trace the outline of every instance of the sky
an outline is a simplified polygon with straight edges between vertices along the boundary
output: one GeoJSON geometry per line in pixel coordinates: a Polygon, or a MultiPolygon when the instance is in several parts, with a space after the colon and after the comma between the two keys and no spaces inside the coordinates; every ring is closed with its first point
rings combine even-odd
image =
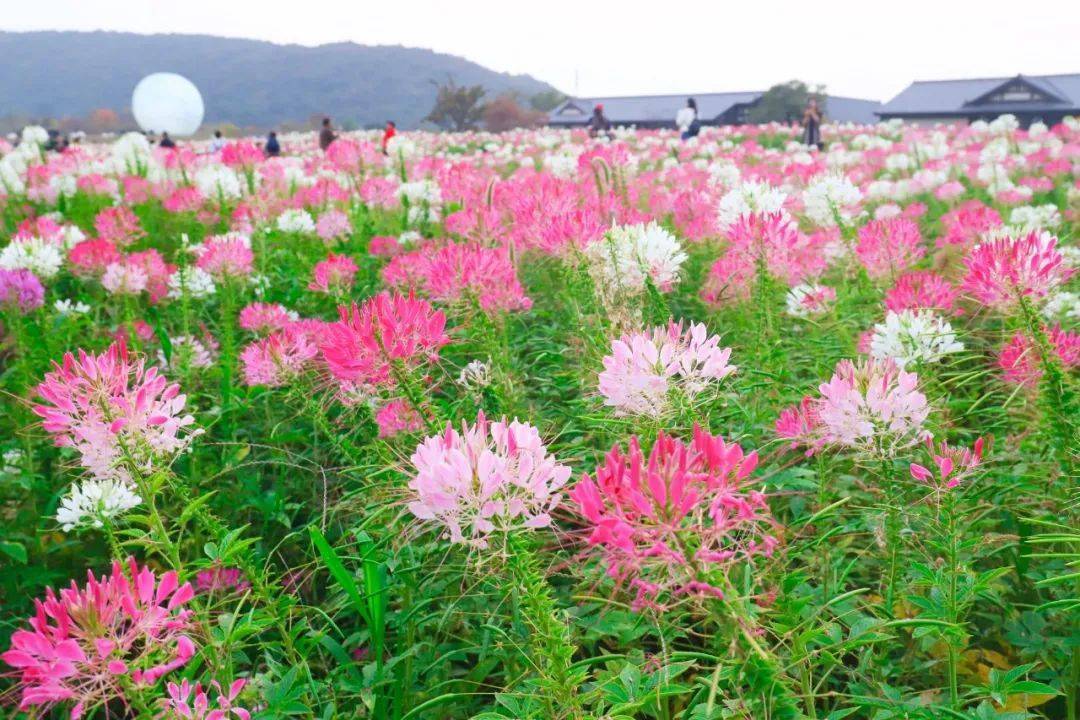
{"type": "Polygon", "coordinates": [[[529,74],[571,95],[590,96],[756,90],[795,78],[825,86],[831,94],[888,100],[913,80],[1080,72],[1080,0],[1001,1],[997,0],[908,0],[889,2],[870,0],[652,0],[647,2],[596,0],[312,0],[51,0],[47,3],[10,2],[0,14],[0,30],[112,30],[145,33],[197,33],[311,45],[345,41],[428,48],[465,57],[498,71],[529,74]]]}

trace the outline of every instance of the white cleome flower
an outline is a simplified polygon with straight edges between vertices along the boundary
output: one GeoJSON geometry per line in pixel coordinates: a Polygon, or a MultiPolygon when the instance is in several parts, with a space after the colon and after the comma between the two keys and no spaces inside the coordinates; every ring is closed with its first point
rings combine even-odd
{"type": "Polygon", "coordinates": [[[50,278],[58,273],[63,264],[64,256],[62,249],[57,245],[36,237],[14,240],[0,251],[0,268],[11,270],[20,269],[28,269],[40,278],[50,278]]]}
{"type": "Polygon", "coordinates": [[[281,213],[278,217],[276,223],[277,229],[285,233],[306,234],[313,234],[316,229],[315,221],[307,211],[300,209],[290,209],[281,213]]]}
{"type": "Polygon", "coordinates": [[[209,297],[216,292],[216,287],[211,275],[197,266],[187,266],[181,268],[170,276],[168,280],[168,297],[175,299],[183,297],[198,299],[209,297]]]}
{"type": "Polygon", "coordinates": [[[143,500],[122,481],[111,479],[89,479],[73,484],[69,493],[61,502],[56,518],[65,533],[79,527],[88,527],[101,528],[105,523],[140,504],[143,500]]]}
{"type": "Polygon", "coordinates": [[[727,228],[744,215],[755,213],[772,213],[781,211],[788,196],[780,189],[767,183],[759,182],[743,182],[725,194],[719,202],[718,213],[719,224],[721,228],[727,228]]]}
{"type": "Polygon", "coordinates": [[[1080,320],[1080,293],[1065,291],[1054,291],[1048,296],[1041,313],[1049,320],[1056,321],[1063,319],[1080,320]]]}
{"type": "Polygon", "coordinates": [[[480,390],[491,383],[490,369],[487,363],[479,360],[473,360],[462,369],[457,380],[459,385],[469,390],[480,390]]]}
{"type": "Polygon", "coordinates": [[[80,315],[88,313],[91,308],[86,303],[79,301],[74,303],[68,299],[59,299],[54,302],[54,308],[59,314],[64,316],[73,315],[80,315]]]}
{"type": "Polygon", "coordinates": [[[852,215],[852,209],[862,200],[862,194],[850,179],[841,175],[828,175],[818,179],[804,191],[803,198],[805,213],[813,222],[822,227],[836,226],[838,221],[844,223],[850,222],[852,215]]]}
{"type": "Polygon", "coordinates": [[[875,325],[872,333],[870,355],[879,359],[891,359],[902,369],[913,363],[929,363],[938,361],[948,354],[961,351],[964,346],[957,339],[950,324],[931,311],[919,311],[905,310],[899,313],[890,311],[884,322],[875,325]]]}
{"type": "Polygon", "coordinates": [[[680,268],[687,257],[676,237],[652,221],[647,225],[614,226],[599,239],[590,244],[585,250],[594,280],[603,288],[636,292],[644,289],[647,277],[660,289],[666,292],[677,283],[680,268]]]}

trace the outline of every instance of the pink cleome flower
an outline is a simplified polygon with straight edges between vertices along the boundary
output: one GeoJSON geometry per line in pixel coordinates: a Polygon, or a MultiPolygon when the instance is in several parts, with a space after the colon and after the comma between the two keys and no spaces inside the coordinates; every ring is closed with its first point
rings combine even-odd
{"type": "Polygon", "coordinates": [[[74,584],[56,594],[50,587],[44,600],[35,600],[36,612],[29,620],[30,630],[18,630],[11,636],[11,647],[0,659],[19,670],[22,690],[20,709],[46,708],[61,702],[73,702],[70,718],[77,718],[112,700],[124,701],[127,685],[152,685],[162,676],[184,665],[195,655],[195,646],[186,633],[191,628],[190,611],[182,607],[194,596],[190,584],[179,584],[175,570],[158,577],[147,567],[140,567],[130,558],[125,568],[115,561],[110,574],[97,579],[91,571],[83,589],[74,584]]]}
{"type": "MultiPolygon", "coordinates": [[[[1043,375],[1038,350],[1034,342],[1022,332],[1017,332],[999,353],[997,363],[1003,374],[1003,379],[1007,382],[1020,385],[1036,386],[1043,375]]],[[[1049,342],[1057,359],[1067,371],[1080,366],[1080,333],[1064,331],[1059,325],[1045,330],[1049,342]]]]}
{"type": "Polygon", "coordinates": [[[893,277],[918,262],[925,254],[918,225],[908,218],[898,217],[882,220],[874,220],[859,229],[855,252],[858,259],[872,279],[893,277]]]}
{"type": "Polygon", "coordinates": [[[115,244],[103,238],[93,238],[77,243],[71,250],[68,258],[74,274],[81,276],[99,276],[104,273],[109,266],[122,260],[122,256],[115,244]]]}
{"type": "Polygon", "coordinates": [[[348,217],[345,213],[338,210],[328,210],[319,216],[316,226],[316,233],[324,242],[330,242],[345,238],[353,231],[348,217]]]}
{"type": "Polygon", "coordinates": [[[244,307],[239,314],[238,323],[241,328],[258,334],[272,332],[283,329],[292,323],[293,319],[286,308],[280,304],[255,302],[244,307]]]}
{"type": "Polygon", "coordinates": [[[415,368],[438,357],[439,349],[450,341],[445,332],[445,315],[440,311],[435,311],[428,302],[412,295],[390,294],[385,292],[368,299],[361,306],[339,307],[339,321],[325,326],[320,341],[320,350],[332,375],[339,381],[363,384],[395,384],[394,366],[399,363],[406,369],[415,368]]]}
{"type": "Polygon", "coordinates": [[[508,251],[504,248],[492,248],[473,243],[452,243],[436,249],[427,248],[394,258],[383,271],[385,282],[396,287],[412,287],[437,301],[450,303],[474,300],[485,311],[504,312],[529,309],[533,302],[526,296],[508,251]]]}
{"type": "Polygon", "coordinates": [[[560,490],[570,477],[570,468],[557,462],[547,451],[535,426],[515,420],[489,422],[481,412],[474,426],[463,422],[460,434],[448,424],[444,434],[426,438],[417,448],[411,459],[415,473],[408,486],[412,497],[408,506],[413,515],[422,520],[433,521],[445,527],[452,542],[487,548],[490,533],[550,526],[550,513],[561,501],[560,490]]]}
{"type": "Polygon", "coordinates": [[[318,345],[299,327],[291,325],[249,345],[239,354],[247,386],[264,385],[270,387],[277,387],[285,384],[301,373],[318,354],[318,345]]]}
{"type": "Polygon", "coordinates": [[[378,426],[380,438],[389,438],[403,432],[411,432],[423,428],[423,420],[413,407],[401,399],[394,399],[382,406],[375,414],[375,420],[378,426]]]}
{"type": "Polygon", "coordinates": [[[231,277],[236,278],[245,277],[251,274],[254,257],[253,252],[247,244],[239,239],[226,236],[216,236],[205,241],[196,263],[198,267],[218,279],[231,277]]]}
{"type": "Polygon", "coordinates": [[[607,406],[614,407],[619,414],[660,415],[669,407],[669,390],[677,389],[689,398],[697,395],[735,372],[738,367],[728,364],[731,348],[721,348],[719,336],[710,334],[704,324],[694,323],[684,329],[681,324],[672,323],[667,327],[657,327],[649,331],[624,336],[612,342],[611,353],[603,359],[604,370],[598,375],[598,388],[607,406]]]}
{"type": "Polygon", "coordinates": [[[145,232],[142,228],[136,215],[128,208],[121,206],[107,207],[99,212],[94,221],[95,228],[101,238],[109,241],[120,247],[125,247],[145,236],[145,232]]]}
{"type": "Polygon", "coordinates": [[[989,442],[986,438],[980,437],[975,442],[971,450],[961,447],[950,447],[946,441],[942,441],[935,446],[933,440],[927,440],[926,446],[937,469],[937,481],[934,473],[924,466],[916,463],[911,463],[909,468],[912,478],[923,483],[934,483],[941,489],[951,489],[956,487],[975,472],[981,463],[985,445],[989,442]]]}
{"type": "Polygon", "coordinates": [[[931,271],[916,271],[900,276],[892,288],[886,292],[884,301],[887,308],[895,313],[905,310],[932,309],[947,313],[954,312],[954,307],[959,291],[946,279],[931,271]]]}
{"type": "Polygon", "coordinates": [[[44,402],[32,408],[43,420],[43,428],[53,435],[56,445],[75,448],[80,454],[82,465],[97,479],[115,478],[131,482],[131,467],[147,468],[158,462],[166,461],[185,447],[196,433],[185,436],[185,428],[195,423],[191,414],[183,414],[186,399],[176,384],[169,384],[154,366],[144,370],[144,361],[129,358],[125,343],[121,341],[112,345],[104,353],[94,354],[79,350],[77,359],[70,353],[65,355],[62,364],[55,364],[37,389],[44,402]]]}
{"type": "Polygon", "coordinates": [[[358,268],[355,262],[348,256],[330,253],[327,258],[316,264],[313,270],[313,278],[307,289],[328,294],[345,292],[352,288],[358,268]]]}
{"type": "Polygon", "coordinates": [[[980,242],[985,233],[1002,225],[1002,218],[997,211],[977,200],[970,200],[942,216],[941,222],[944,232],[936,241],[937,248],[942,248],[952,245],[969,248],[980,242]]]}
{"type": "Polygon", "coordinates": [[[968,272],[961,287],[976,300],[1002,312],[1011,312],[1019,306],[1021,298],[1040,299],[1066,281],[1075,272],[1065,264],[1063,256],[1056,248],[1057,240],[1051,236],[1035,231],[1021,237],[1004,237],[983,243],[972,250],[964,260],[968,272]]]}
{"type": "Polygon", "coordinates": [[[758,464],[757,452],[745,453],[742,448],[695,426],[690,444],[660,432],[646,459],[635,436],[626,452],[615,445],[592,476],[586,474],[569,494],[592,529],[587,544],[601,549],[610,577],[634,590],[634,608],[662,608],[665,601],[679,596],[722,597],[729,584],[721,579],[732,568],[759,555],[770,556],[779,543],[772,531],[776,528],[763,493],[746,489],[743,485],[758,464]]]}
{"type": "Polygon", "coordinates": [[[199,682],[192,686],[186,678],[178,684],[173,682],[167,684],[168,699],[164,701],[164,711],[160,718],[164,720],[228,720],[233,716],[239,720],[250,720],[250,712],[233,704],[246,684],[246,679],[238,679],[231,684],[228,690],[223,692],[216,680],[209,686],[215,690],[217,697],[212,706],[209,695],[199,682]]]}

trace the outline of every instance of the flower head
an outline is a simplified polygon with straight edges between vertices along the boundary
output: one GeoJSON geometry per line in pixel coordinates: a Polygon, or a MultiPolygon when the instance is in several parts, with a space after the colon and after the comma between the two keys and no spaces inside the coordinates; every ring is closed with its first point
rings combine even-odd
{"type": "Polygon", "coordinates": [[[910,474],[915,480],[925,483],[934,483],[942,489],[951,489],[956,487],[976,471],[982,461],[984,447],[988,442],[987,438],[979,437],[971,449],[960,447],[951,447],[944,440],[936,445],[929,438],[926,442],[926,446],[937,469],[937,475],[924,466],[916,463],[910,463],[910,474]]]}
{"type": "Polygon", "coordinates": [[[89,527],[100,528],[118,516],[140,504],[143,500],[125,482],[114,479],[89,479],[73,484],[68,495],[62,499],[56,518],[64,532],[69,532],[77,527],[89,527]]]}
{"type": "Polygon", "coordinates": [[[894,277],[920,260],[925,254],[921,235],[917,224],[908,218],[899,217],[887,219],[871,221],[859,229],[855,253],[870,277],[874,279],[894,277]]]}
{"type": "Polygon", "coordinates": [[[731,348],[721,348],[719,336],[709,334],[704,324],[694,323],[684,329],[680,324],[671,325],[625,336],[612,342],[611,353],[603,359],[604,370],[598,375],[598,388],[607,406],[614,407],[619,414],[639,414],[657,416],[663,414],[670,406],[669,392],[676,389],[687,399],[692,399],[736,371],[737,367],[728,364],[731,348]]]}
{"type": "Polygon", "coordinates": [[[34,273],[29,270],[23,269],[10,270],[6,269],[0,269],[0,307],[12,307],[23,313],[39,308],[44,304],[44,288],[34,273]]]}
{"type": "Polygon", "coordinates": [[[308,284],[308,289],[324,293],[339,293],[344,292],[352,288],[358,268],[355,262],[348,256],[330,253],[327,258],[314,265],[312,281],[308,284]]]}
{"type": "Polygon", "coordinates": [[[331,373],[340,381],[371,384],[394,383],[394,363],[401,363],[407,368],[414,368],[437,358],[439,349],[449,341],[444,332],[446,316],[440,311],[435,311],[427,301],[408,295],[382,293],[368,299],[359,307],[355,304],[339,308],[340,321],[327,325],[320,342],[320,349],[331,373]]]}
{"type": "Polygon", "coordinates": [[[1056,247],[1058,241],[1054,237],[1035,231],[1019,237],[1002,237],[982,243],[973,249],[964,260],[968,272],[963,282],[963,289],[978,301],[1002,312],[1010,312],[1017,307],[1022,297],[1037,300],[1044,297],[1070,277],[1074,271],[1065,265],[1063,257],[1056,247]]]}
{"type": "Polygon", "coordinates": [[[587,543],[602,550],[609,576],[634,590],[634,607],[659,607],[664,601],[683,595],[723,597],[730,584],[722,578],[732,567],[757,555],[770,555],[779,542],[770,532],[774,525],[763,493],[745,489],[744,484],[757,465],[758,456],[695,427],[693,439],[689,444],[660,432],[646,458],[636,437],[631,439],[627,452],[615,445],[592,475],[585,475],[569,494],[592,529],[587,543]]]}
{"type": "Polygon", "coordinates": [[[73,702],[72,719],[115,699],[123,700],[127,685],[152,685],[162,676],[186,664],[196,652],[188,633],[190,612],[182,607],[194,596],[190,584],[179,584],[176,572],[170,571],[158,578],[148,567],[139,567],[132,558],[125,569],[115,561],[110,574],[97,579],[91,571],[83,588],[74,584],[58,593],[48,589],[44,600],[35,600],[36,612],[29,620],[30,630],[18,630],[11,636],[11,647],[0,658],[19,671],[22,690],[20,709],[45,708],[61,702],[73,702]]]}
{"type": "Polygon", "coordinates": [[[918,311],[904,310],[900,312],[888,312],[885,321],[874,326],[871,342],[870,354],[877,359],[892,359],[901,370],[912,364],[937,362],[948,354],[962,351],[964,346],[957,340],[950,324],[931,311],[918,311]]]}
{"type": "Polygon", "coordinates": [[[195,422],[193,416],[183,413],[186,399],[176,384],[171,384],[153,367],[145,368],[142,360],[131,360],[123,342],[118,342],[99,355],[79,350],[77,358],[69,353],[65,355],[62,364],[55,364],[37,389],[44,402],[34,407],[34,412],[43,418],[43,428],[52,434],[57,445],[73,447],[80,453],[82,464],[94,478],[131,482],[133,468],[144,470],[160,462],[167,462],[187,445],[193,435],[184,430],[195,422]]]}
{"type": "Polygon", "coordinates": [[[411,459],[415,473],[408,486],[413,497],[408,508],[418,519],[436,522],[444,526],[452,542],[485,547],[492,532],[506,533],[516,529],[545,527],[551,524],[550,513],[561,500],[560,490],[570,476],[570,468],[557,462],[547,451],[536,428],[516,420],[489,422],[481,412],[474,426],[464,422],[460,433],[448,425],[443,434],[427,438],[417,448],[411,459]]]}

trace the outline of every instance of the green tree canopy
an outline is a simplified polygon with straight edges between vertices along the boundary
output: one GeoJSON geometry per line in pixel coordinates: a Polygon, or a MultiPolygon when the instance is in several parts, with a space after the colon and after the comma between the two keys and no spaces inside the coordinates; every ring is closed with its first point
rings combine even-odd
{"type": "Polygon", "coordinates": [[[825,89],[823,85],[811,86],[799,80],[792,80],[785,83],[775,85],[768,89],[762,96],[747,112],[747,121],[752,123],[789,122],[801,119],[804,108],[811,98],[816,98],[823,115],[827,112],[825,105],[825,89]]]}
{"type": "Polygon", "coordinates": [[[425,119],[444,129],[459,131],[474,129],[483,116],[484,107],[481,101],[487,92],[481,85],[465,86],[458,86],[451,77],[445,84],[438,85],[436,100],[434,107],[425,119]]]}

